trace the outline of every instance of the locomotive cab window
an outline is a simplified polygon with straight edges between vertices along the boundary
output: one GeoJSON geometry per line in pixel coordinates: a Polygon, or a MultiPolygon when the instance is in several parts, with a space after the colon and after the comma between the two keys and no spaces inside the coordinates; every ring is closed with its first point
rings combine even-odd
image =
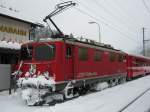
{"type": "Polygon", "coordinates": [[[28,45],[23,46],[21,49],[21,58],[20,56],[21,60],[31,60],[32,58],[33,46],[26,44],[28,45]]]}
{"type": "Polygon", "coordinates": [[[53,45],[42,45],[35,47],[35,60],[50,60],[54,58],[55,54],[55,46],[53,45]]]}
{"type": "Polygon", "coordinates": [[[78,59],[82,61],[84,61],[88,60],[88,49],[86,48],[79,48],[78,51],[78,59]]]}

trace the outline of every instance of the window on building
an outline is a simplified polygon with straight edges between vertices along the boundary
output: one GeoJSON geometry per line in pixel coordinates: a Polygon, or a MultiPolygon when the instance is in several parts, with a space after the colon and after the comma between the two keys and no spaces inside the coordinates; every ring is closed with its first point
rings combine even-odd
{"type": "Polygon", "coordinates": [[[102,51],[98,51],[98,50],[94,52],[94,61],[101,61],[102,59],[102,51]]]}
{"type": "Polygon", "coordinates": [[[114,62],[116,59],[116,54],[111,52],[109,54],[109,58],[111,62],[114,62]]]}
{"type": "Polygon", "coordinates": [[[88,60],[88,49],[86,48],[79,48],[78,51],[78,56],[79,60],[85,61],[88,60]]]}

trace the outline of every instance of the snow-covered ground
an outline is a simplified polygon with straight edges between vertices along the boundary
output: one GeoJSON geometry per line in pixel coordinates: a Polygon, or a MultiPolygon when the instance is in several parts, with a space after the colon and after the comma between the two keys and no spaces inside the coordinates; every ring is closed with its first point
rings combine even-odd
{"type": "MultiPolygon", "coordinates": [[[[109,88],[108,89],[98,92],[94,93],[79,97],[79,98],[69,101],[59,104],[57,104],[54,106],[31,107],[29,107],[24,103],[26,102],[22,101],[21,96],[19,92],[11,95],[9,96],[7,92],[1,92],[0,95],[0,111],[3,112],[50,112],[117,112],[138,96],[143,92],[149,88],[150,88],[150,76],[146,76],[146,77],[141,78],[124,84],[116,86],[117,87],[109,88]]],[[[145,94],[133,104],[123,112],[149,112],[150,108],[150,91],[145,94]]]]}

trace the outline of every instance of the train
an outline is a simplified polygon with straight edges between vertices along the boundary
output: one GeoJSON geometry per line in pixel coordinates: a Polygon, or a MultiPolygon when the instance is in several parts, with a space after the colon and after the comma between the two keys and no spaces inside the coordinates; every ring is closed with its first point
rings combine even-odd
{"type": "Polygon", "coordinates": [[[135,79],[135,78],[147,75],[150,73],[150,58],[142,56],[138,56],[129,54],[120,50],[114,48],[110,45],[96,42],[92,40],[81,38],[77,39],[72,36],[64,35],[58,27],[51,18],[53,16],[70,7],[76,5],[71,1],[56,5],[56,9],[50,14],[44,18],[44,22],[50,21],[57,30],[58,34],[51,35],[51,38],[29,42],[22,45],[20,52],[20,59],[19,63],[15,66],[15,70],[12,74],[17,80],[17,86],[22,89],[22,98],[26,101],[28,105],[37,105],[50,104],[53,102],[62,102],[66,100],[74,98],[85,94],[90,91],[97,91],[120,84],[124,83],[129,80],[135,79]]]}
{"type": "Polygon", "coordinates": [[[86,93],[87,91],[94,90],[96,91],[101,90],[106,87],[111,87],[116,85],[121,84],[129,80],[149,74],[150,72],[149,65],[150,67],[150,58],[142,56],[131,55],[120,50],[115,49],[111,46],[106,44],[98,43],[91,40],[85,39],[77,39],[69,37],[67,38],[56,38],[49,40],[44,40],[36,42],[30,42],[22,45],[21,49],[20,58],[20,63],[16,67],[17,74],[18,80],[18,86],[25,90],[24,95],[28,105],[37,105],[47,102],[48,104],[47,97],[55,94],[59,95],[60,99],[62,100],[76,97],[86,93]]]}

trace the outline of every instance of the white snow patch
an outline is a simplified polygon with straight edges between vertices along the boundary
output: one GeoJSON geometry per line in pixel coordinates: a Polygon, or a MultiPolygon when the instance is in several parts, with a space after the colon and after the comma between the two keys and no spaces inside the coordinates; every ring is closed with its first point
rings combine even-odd
{"type": "Polygon", "coordinates": [[[106,82],[101,82],[103,83],[99,83],[95,85],[94,89],[98,91],[99,90],[103,90],[109,87],[108,83],[106,82]]]}
{"type": "Polygon", "coordinates": [[[32,89],[31,88],[27,88],[29,89],[22,90],[22,99],[24,100],[28,100],[30,97],[32,89]]]}
{"type": "Polygon", "coordinates": [[[12,41],[8,42],[4,40],[5,41],[0,41],[0,47],[3,48],[16,49],[16,50],[21,49],[21,44],[20,44],[16,42],[10,42],[12,41]]]}
{"type": "MultiPolygon", "coordinates": [[[[110,88],[107,89],[99,92],[93,93],[88,95],[82,96],[76,99],[59,104],[56,104],[55,106],[33,107],[28,107],[20,97],[9,97],[9,95],[6,95],[4,96],[0,94],[0,108],[1,108],[3,112],[48,112],[117,112],[144,91],[148,89],[150,86],[150,76],[147,76],[136,80],[125,83],[121,85],[110,88]]],[[[136,102],[131,106],[134,106],[129,108],[124,112],[142,112],[146,111],[148,112],[150,105],[150,92],[148,92],[136,102]]]]}
{"type": "Polygon", "coordinates": [[[44,76],[40,75],[41,76],[30,78],[19,78],[18,83],[18,85],[24,85],[22,86],[29,85],[33,85],[37,87],[40,85],[43,86],[53,86],[55,83],[55,79],[54,81],[53,77],[51,77],[48,79],[47,80],[44,76]]]}

